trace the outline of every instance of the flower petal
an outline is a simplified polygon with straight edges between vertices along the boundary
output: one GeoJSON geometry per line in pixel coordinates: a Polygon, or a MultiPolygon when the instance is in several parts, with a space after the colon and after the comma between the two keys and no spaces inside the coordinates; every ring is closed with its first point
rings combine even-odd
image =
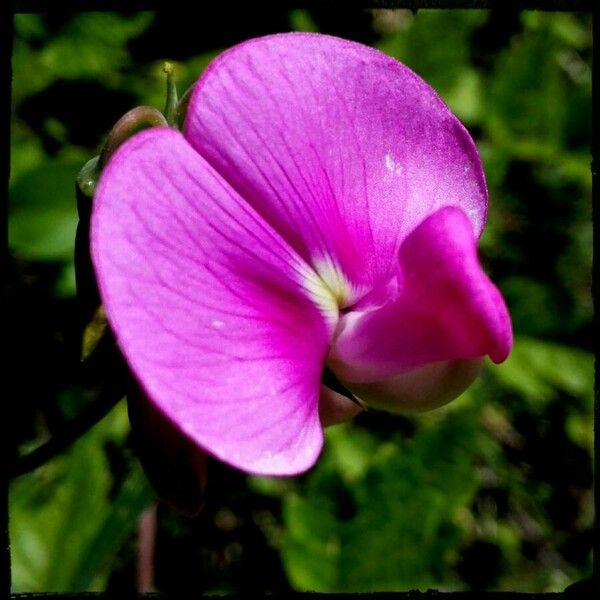
{"type": "Polygon", "coordinates": [[[372,48],[326,35],[291,33],[259,38],[234,47],[214,61],[197,83],[187,114],[185,134],[192,145],[290,244],[324,279],[345,307],[354,302],[393,266],[400,241],[428,215],[445,206],[459,206],[469,217],[477,236],[484,226],[487,204],[487,191],[478,154],[468,133],[431,87],[398,61],[372,48]]]}
{"type": "Polygon", "coordinates": [[[460,209],[448,207],[440,210],[427,219],[409,235],[399,250],[398,297],[376,310],[353,311],[341,318],[338,333],[328,364],[342,381],[371,382],[392,377],[421,366],[442,361],[481,357],[489,354],[494,362],[501,362],[508,356],[512,342],[510,318],[501,295],[483,271],[477,257],[476,242],[471,223],[460,209]]]}
{"type": "Polygon", "coordinates": [[[374,382],[348,384],[351,391],[369,406],[384,409],[391,412],[410,410],[425,411],[437,408],[455,399],[471,385],[480,373],[483,362],[483,358],[473,358],[442,361],[425,365],[393,377],[374,382]]]}
{"type": "Polygon", "coordinates": [[[341,423],[350,420],[363,411],[362,407],[348,398],[322,384],[319,408],[319,412],[322,425],[325,427],[341,423]]]}
{"type": "Polygon", "coordinates": [[[197,153],[177,131],[160,127],[135,136],[117,152],[103,175],[95,198],[92,220],[92,252],[103,303],[119,344],[146,395],[181,431],[221,460],[247,471],[260,474],[294,474],[313,465],[323,443],[318,411],[321,373],[333,326],[311,298],[318,288],[313,271],[197,153]]]}

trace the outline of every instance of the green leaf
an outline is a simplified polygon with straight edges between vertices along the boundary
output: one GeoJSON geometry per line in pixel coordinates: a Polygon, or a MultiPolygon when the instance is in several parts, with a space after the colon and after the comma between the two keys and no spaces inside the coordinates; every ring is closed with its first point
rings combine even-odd
{"type": "MultiPolygon", "coordinates": [[[[399,59],[427,81],[445,99],[449,93],[455,95],[459,93],[456,88],[460,80],[465,78],[465,70],[470,66],[471,40],[473,33],[486,19],[486,14],[479,11],[420,11],[413,19],[409,29],[402,28],[390,36],[385,37],[378,45],[383,51],[399,59]]],[[[463,102],[466,94],[477,93],[476,84],[472,81],[467,81],[468,89],[463,92],[463,102]]],[[[475,97],[467,100],[469,103],[477,101],[475,97]]],[[[473,78],[474,74],[467,76],[473,78]]]]}
{"type": "Polygon", "coordinates": [[[13,583],[14,592],[67,592],[101,590],[104,586],[109,572],[110,564],[124,538],[134,529],[139,512],[150,502],[152,495],[140,471],[133,471],[122,485],[113,503],[109,498],[112,480],[103,448],[106,442],[123,440],[127,427],[127,419],[124,405],[118,405],[108,416],[75,444],[68,452],[35,471],[14,481],[10,490],[10,525],[13,583]]]}
{"type": "Polygon", "coordinates": [[[87,544],[83,551],[73,578],[69,586],[71,591],[78,591],[92,589],[103,589],[111,562],[123,542],[135,527],[139,516],[145,508],[149,506],[154,497],[154,493],[137,462],[135,467],[122,485],[115,499],[104,513],[104,519],[97,529],[96,534],[87,544]]]}
{"type": "Polygon", "coordinates": [[[500,55],[494,76],[487,88],[489,117],[493,119],[497,129],[511,134],[517,139],[535,138],[541,142],[554,143],[559,142],[567,105],[565,101],[566,90],[562,83],[556,60],[557,45],[548,28],[544,27],[528,34],[516,37],[509,48],[500,55]]]}
{"type": "Polygon", "coordinates": [[[310,14],[310,12],[304,9],[295,9],[290,12],[289,19],[290,26],[292,30],[306,32],[317,32],[318,28],[310,14]]]}
{"type": "Polygon", "coordinates": [[[327,429],[327,440],[328,450],[339,471],[345,482],[349,484],[362,478],[366,472],[377,447],[377,443],[374,437],[367,431],[355,428],[348,424],[343,424],[327,429]]]}
{"type": "Polygon", "coordinates": [[[19,257],[34,260],[72,260],[77,218],[75,195],[75,179],[81,167],[80,163],[57,160],[50,160],[25,173],[12,185],[10,192],[9,241],[12,251],[19,257]]]}
{"type": "Polygon", "coordinates": [[[544,341],[519,336],[507,361],[501,365],[495,366],[491,371],[505,387],[513,390],[531,402],[533,407],[541,408],[557,396],[558,391],[563,391],[574,397],[583,399],[590,411],[593,399],[594,377],[593,355],[582,350],[544,341]]]}
{"type": "Polygon", "coordinates": [[[94,79],[102,81],[108,85],[116,83],[117,68],[124,69],[131,61],[126,42],[142,33],[148,27],[154,18],[152,13],[142,12],[127,16],[111,13],[90,12],[76,15],[69,19],[57,33],[49,37],[48,41],[40,48],[27,42],[33,31],[41,38],[42,25],[40,21],[32,20],[30,15],[16,15],[15,20],[16,37],[13,58],[13,68],[16,75],[14,82],[13,96],[16,105],[25,98],[42,90],[58,79],[94,79]],[[27,72],[33,76],[24,76],[27,72]]]}
{"type": "MultiPolygon", "coordinates": [[[[351,452],[348,461],[358,456],[359,469],[350,468],[350,477],[344,473],[348,466],[341,463],[337,455],[344,437],[353,438],[359,432],[349,426],[335,430],[333,447],[327,445],[325,455],[310,475],[304,492],[290,495],[284,501],[284,518],[287,530],[283,548],[284,565],[296,589],[327,592],[380,591],[430,587],[441,581],[457,581],[450,569],[455,558],[454,550],[464,538],[465,530],[457,513],[471,502],[477,488],[474,461],[478,446],[479,429],[475,411],[467,410],[435,424],[421,428],[414,438],[398,444],[386,443],[375,448],[373,440],[365,445],[362,452],[351,452]]],[[[349,439],[343,442],[347,448],[354,444],[349,439]]]]}

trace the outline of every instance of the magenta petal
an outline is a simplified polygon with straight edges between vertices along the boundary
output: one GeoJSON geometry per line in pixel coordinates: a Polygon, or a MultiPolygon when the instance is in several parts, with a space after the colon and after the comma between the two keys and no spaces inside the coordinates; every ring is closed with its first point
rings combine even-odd
{"type": "Polygon", "coordinates": [[[185,135],[193,146],[289,243],[335,289],[342,274],[345,279],[342,304],[349,305],[393,266],[400,241],[428,215],[445,206],[458,206],[468,215],[476,235],[480,235],[486,216],[487,192],[479,156],[469,135],[432,88],[402,64],[375,49],[325,35],[294,33],[259,38],[237,46],[216,59],[198,82],[188,110],[185,135]]]}
{"type": "Polygon", "coordinates": [[[339,325],[339,333],[330,357],[330,366],[341,379],[356,382],[371,382],[392,377],[423,365],[442,361],[490,356],[494,362],[502,362],[509,353],[512,342],[510,318],[501,295],[483,271],[477,257],[475,237],[471,223],[460,209],[444,208],[430,216],[405,239],[399,253],[398,297],[382,307],[371,311],[351,312],[343,317],[339,325]]]}
{"type": "Polygon", "coordinates": [[[92,252],[103,302],[121,349],[149,399],[187,436],[223,461],[250,472],[261,474],[293,474],[309,468],[315,461],[323,443],[318,411],[321,373],[332,329],[305,289],[312,273],[303,261],[191,147],[180,134],[171,129],[159,128],[138,134],[119,150],[103,175],[95,197],[92,221],[92,252]]]}

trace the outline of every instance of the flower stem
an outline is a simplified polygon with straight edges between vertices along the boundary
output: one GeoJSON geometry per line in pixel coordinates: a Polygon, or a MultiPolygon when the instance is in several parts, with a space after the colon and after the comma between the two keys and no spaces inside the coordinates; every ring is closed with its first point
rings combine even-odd
{"type": "Polygon", "coordinates": [[[133,135],[139,131],[146,128],[160,126],[167,126],[169,124],[162,113],[155,108],[146,106],[140,106],[130,110],[119,119],[111,131],[99,157],[97,166],[99,173],[104,167],[110,158],[118,148],[122,144],[133,135]]]}
{"type": "Polygon", "coordinates": [[[176,125],[178,101],[178,95],[173,75],[174,68],[172,63],[168,62],[165,62],[163,68],[166,75],[166,99],[164,113],[168,125],[172,126],[176,125]]]}
{"type": "Polygon", "coordinates": [[[138,594],[144,594],[152,592],[154,588],[154,566],[155,548],[157,524],[157,504],[153,503],[150,507],[143,511],[138,522],[138,542],[137,557],[136,580],[136,590],[138,594]]]}

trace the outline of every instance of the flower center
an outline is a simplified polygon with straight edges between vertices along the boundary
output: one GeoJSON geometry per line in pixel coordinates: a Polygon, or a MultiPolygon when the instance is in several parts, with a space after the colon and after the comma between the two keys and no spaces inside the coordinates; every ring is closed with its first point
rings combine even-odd
{"type": "Polygon", "coordinates": [[[306,273],[304,285],[312,298],[325,314],[335,328],[340,313],[353,304],[360,296],[360,292],[346,277],[340,268],[329,258],[321,258],[313,262],[313,269],[306,273]]]}
{"type": "Polygon", "coordinates": [[[334,264],[330,259],[326,258],[315,262],[315,270],[319,277],[323,285],[327,288],[334,300],[338,309],[343,309],[351,305],[356,300],[356,292],[339,267],[334,264]]]}

